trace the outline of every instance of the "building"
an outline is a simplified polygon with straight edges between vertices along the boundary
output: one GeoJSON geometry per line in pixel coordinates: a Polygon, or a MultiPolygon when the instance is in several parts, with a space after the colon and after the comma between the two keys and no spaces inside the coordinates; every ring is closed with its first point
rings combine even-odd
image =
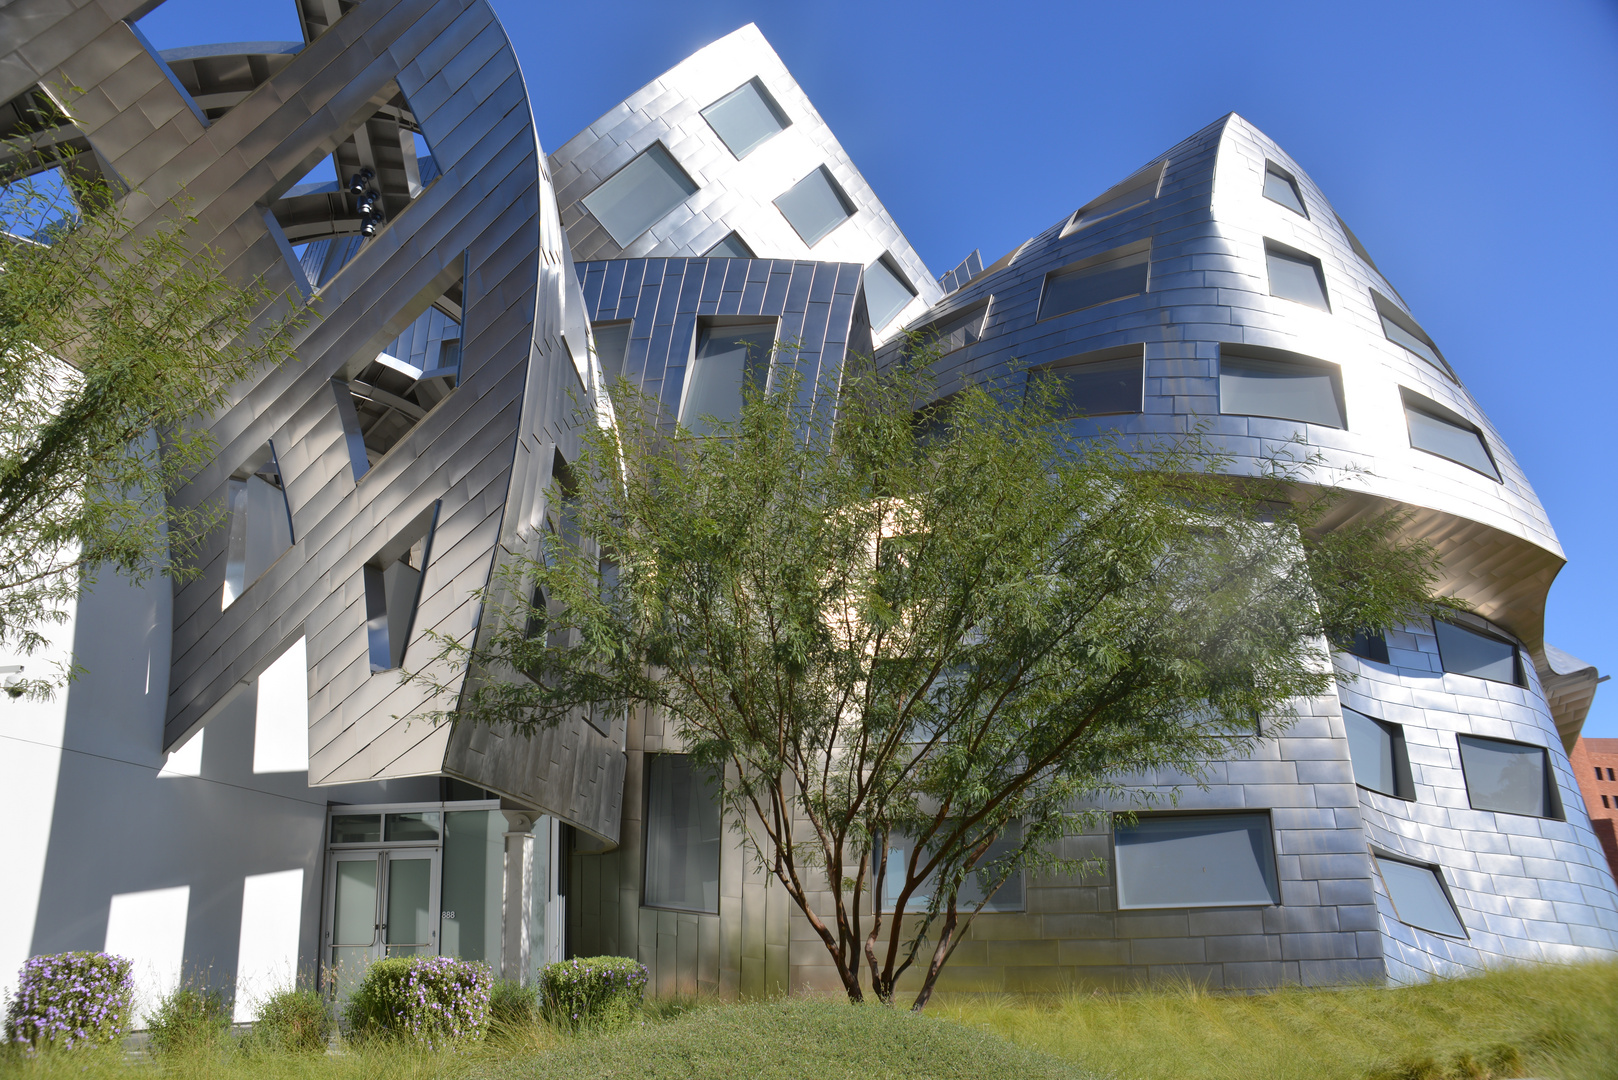
{"type": "Polygon", "coordinates": [[[194,581],[96,587],[58,641],[93,673],[52,705],[0,704],[8,810],[21,827],[0,955],[7,978],[29,954],[101,946],[134,957],[146,1002],[183,975],[236,985],[238,1018],[295,973],[392,954],[443,952],[487,961],[514,979],[566,954],[620,953],[648,963],[658,992],[749,994],[828,988],[829,967],[780,892],[746,869],[657,717],[578,721],[531,741],[421,719],[434,700],[401,673],[432,661],[428,631],[461,637],[491,629],[473,593],[562,518],[545,490],[576,452],[575,408],[619,372],[690,416],[738,393],[700,361],[761,333],[798,341],[824,374],[909,327],[930,327],[957,347],[939,363],[941,391],[1016,358],[1063,383],[1089,420],[1142,437],[1204,422],[1244,469],[1298,432],[1323,455],[1322,469],[1364,465],[1344,514],[1404,506],[1477,614],[1364,642],[1338,659],[1345,681],[1251,759],[1216,763],[1214,784],[1127,834],[1072,837],[1072,852],[1108,858],[1104,880],[1022,882],[981,919],[946,970],[945,988],[1050,989],[1188,976],[1222,988],[1422,978],[1506,961],[1618,955],[1618,895],[1568,764],[1597,672],[1543,643],[1544,597],[1564,558],[1532,488],[1447,361],[1299,165],[1241,117],[1225,116],[988,266],[975,252],[942,277],[928,270],[768,44],[750,25],[697,52],[546,158],[512,49],[485,0],[296,0],[306,40],[153,51],[133,21],[150,2],[18,0],[5,11],[0,124],[40,115],[30,97],[79,86],[72,124],[50,133],[90,151],[80,159],[139,191],[126,208],[138,220],[184,187],[203,231],[231,265],[322,298],[293,365],[267,373],[213,422],[221,454],[177,499],[231,508],[194,581]],[[1198,851],[1236,853],[1215,895],[1190,895],[1141,867],[1174,865],[1198,851]]]}
{"type": "Polygon", "coordinates": [[[1595,833],[1601,845],[1613,876],[1618,880],[1618,739],[1593,739],[1581,737],[1574,746],[1569,759],[1595,833]]]}

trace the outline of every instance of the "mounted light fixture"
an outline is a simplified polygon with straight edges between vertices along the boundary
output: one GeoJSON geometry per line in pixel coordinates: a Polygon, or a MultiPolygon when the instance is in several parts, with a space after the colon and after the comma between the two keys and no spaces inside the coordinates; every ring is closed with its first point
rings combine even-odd
{"type": "Polygon", "coordinates": [[[369,215],[375,210],[379,210],[380,194],[374,189],[368,189],[358,198],[357,208],[362,215],[369,215]]]}
{"type": "Polygon", "coordinates": [[[375,179],[375,172],[369,168],[364,168],[352,175],[349,184],[349,194],[359,196],[365,192],[371,180],[375,179]]]}

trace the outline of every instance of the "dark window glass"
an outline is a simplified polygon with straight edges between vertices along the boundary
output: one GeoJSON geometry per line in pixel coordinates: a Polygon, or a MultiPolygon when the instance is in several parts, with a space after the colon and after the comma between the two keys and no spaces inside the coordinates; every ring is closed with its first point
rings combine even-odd
{"type": "Polygon", "coordinates": [[[1303,216],[1308,216],[1294,179],[1274,165],[1267,163],[1263,193],[1268,198],[1303,216]]]}
{"type": "Polygon", "coordinates": [[[750,259],[754,258],[754,254],[736,232],[732,232],[723,238],[705,253],[705,257],[714,258],[733,258],[750,259]]]}
{"type": "Polygon", "coordinates": [[[373,813],[356,815],[350,814],[334,814],[331,819],[330,842],[334,844],[355,843],[376,843],[382,840],[381,816],[373,813]]]}
{"type": "Polygon", "coordinates": [[[879,259],[864,270],[863,282],[871,326],[876,330],[885,327],[915,296],[913,289],[889,264],[886,259],[879,259]]]}
{"type": "Polygon", "coordinates": [[[609,384],[623,374],[632,323],[628,321],[593,325],[592,331],[599,361],[605,381],[609,384]]]}
{"type": "Polygon", "coordinates": [[[777,206],[806,244],[812,247],[855,212],[855,208],[825,168],[816,169],[775,200],[777,206]]]}
{"type": "Polygon", "coordinates": [[[1409,925],[1451,937],[1465,937],[1466,933],[1435,868],[1377,856],[1376,863],[1399,919],[1409,925]]]}
{"type": "Polygon", "coordinates": [[[1436,407],[1413,401],[1407,396],[1405,406],[1410,442],[1413,447],[1453,461],[1498,481],[1499,474],[1479,432],[1463,422],[1440,414],[1436,407]]]}
{"type": "Polygon", "coordinates": [[[1510,642],[1441,620],[1435,620],[1434,625],[1442,666],[1445,671],[1501,682],[1524,685],[1517,647],[1510,642]]]}
{"type": "Polygon", "coordinates": [[[1357,630],[1347,651],[1360,658],[1386,664],[1390,662],[1387,643],[1383,634],[1357,630]]]}
{"type": "Polygon", "coordinates": [[[1141,816],[1134,825],[1117,825],[1115,832],[1118,908],[1140,908],[1262,905],[1279,904],[1278,884],[1268,814],[1222,814],[1218,815],[1141,816]]]}
{"type": "Polygon", "coordinates": [[[990,301],[984,301],[966,310],[947,317],[921,330],[924,348],[936,349],[940,357],[981,340],[990,301]]]}
{"type": "MultiPolygon", "coordinates": [[[[882,882],[883,911],[891,913],[904,886],[907,865],[915,847],[914,840],[901,834],[893,833],[888,835],[886,875],[882,882]]],[[[991,885],[998,873],[994,868],[996,863],[1016,850],[1022,842],[1021,822],[1010,822],[976,865],[987,874],[991,885]]],[[[1010,874],[984,906],[984,912],[1023,911],[1025,906],[1023,872],[1019,869],[1010,874]]],[[[957,894],[957,909],[962,912],[974,910],[983,899],[984,889],[977,872],[967,873],[957,894]]],[[[936,887],[936,875],[929,875],[908,899],[905,908],[907,912],[925,911],[930,903],[932,890],[936,887]]]]}
{"type": "Polygon", "coordinates": [[[439,811],[426,811],[425,812],[391,813],[386,815],[386,840],[391,842],[402,841],[430,841],[439,839],[439,811]]]}
{"type": "Polygon", "coordinates": [[[699,333],[693,360],[687,374],[687,384],[680,415],[680,421],[697,434],[711,434],[714,422],[732,422],[740,417],[744,379],[762,388],[767,378],[770,352],[774,344],[776,324],[772,322],[702,328],[699,333]]]}
{"type": "Polygon", "coordinates": [[[1266,244],[1266,254],[1271,294],[1326,311],[1330,310],[1323,273],[1318,259],[1299,253],[1291,252],[1266,244]]]}
{"type": "Polygon", "coordinates": [[[1047,388],[1057,395],[1057,416],[1062,419],[1136,413],[1142,412],[1143,388],[1143,359],[1139,356],[1115,359],[1059,364],[1030,371],[1031,390],[1037,386],[1047,388]]]}
{"type": "Polygon", "coordinates": [[[687,755],[660,754],[647,756],[648,790],[646,824],[645,905],[717,914],[721,821],[715,784],[692,766],[687,755]]]}
{"type": "Polygon", "coordinates": [[[1151,201],[1156,196],[1164,168],[1161,162],[1146,168],[1126,179],[1082,207],[1076,213],[1066,232],[1071,232],[1110,218],[1151,201]]]}
{"type": "Polygon", "coordinates": [[[608,232],[619,247],[625,247],[697,190],[696,185],[661,144],[654,144],[582,199],[586,207],[608,232]]]}
{"type": "Polygon", "coordinates": [[[1131,253],[1107,256],[1100,260],[1071,269],[1055,271],[1047,276],[1037,318],[1044,319],[1085,309],[1115,300],[1147,292],[1149,273],[1149,251],[1142,250],[1131,253]]]}
{"type": "Polygon", "coordinates": [[[1470,803],[1473,808],[1530,816],[1561,818],[1554,792],[1547,751],[1542,747],[1460,734],[1458,740],[1470,803]]]}
{"type": "Polygon", "coordinates": [[[1408,761],[1402,727],[1379,720],[1345,707],[1343,714],[1355,780],[1358,785],[1391,796],[1409,799],[1413,797],[1408,761]]]}
{"type": "Polygon", "coordinates": [[[721,98],[717,102],[702,110],[702,114],[738,160],[743,157],[791,123],[759,80],[755,78],[721,98]]]}
{"type": "Polygon", "coordinates": [[[1330,365],[1235,356],[1222,353],[1220,363],[1220,410],[1225,414],[1271,417],[1340,428],[1346,427],[1337,369],[1330,365]]]}

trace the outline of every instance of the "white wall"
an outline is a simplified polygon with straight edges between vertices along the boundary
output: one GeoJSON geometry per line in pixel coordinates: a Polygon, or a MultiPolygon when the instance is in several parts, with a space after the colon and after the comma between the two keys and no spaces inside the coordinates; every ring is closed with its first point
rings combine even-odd
{"type": "Polygon", "coordinates": [[[0,804],[10,827],[6,888],[0,890],[0,989],[9,994],[27,956],[76,949],[111,949],[134,958],[144,1004],[184,977],[229,989],[239,969],[243,977],[236,1018],[250,1019],[261,996],[313,968],[316,959],[323,869],[323,822],[327,803],[436,800],[435,778],[311,790],[307,777],[306,702],[301,694],[303,655],[296,643],[270,671],[263,693],[246,686],[201,733],[166,758],[160,748],[169,659],[171,587],[165,578],[136,589],[109,573],[80,603],[74,621],[58,635],[57,656],[71,650],[87,672],[54,702],[41,705],[0,697],[0,804]]]}

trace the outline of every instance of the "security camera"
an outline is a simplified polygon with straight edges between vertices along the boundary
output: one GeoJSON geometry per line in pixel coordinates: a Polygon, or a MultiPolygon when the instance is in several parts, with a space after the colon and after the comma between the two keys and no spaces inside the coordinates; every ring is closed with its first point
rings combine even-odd
{"type": "Polygon", "coordinates": [[[0,686],[10,698],[15,699],[23,697],[28,690],[22,676],[24,665],[7,665],[0,668],[0,686]]]}

